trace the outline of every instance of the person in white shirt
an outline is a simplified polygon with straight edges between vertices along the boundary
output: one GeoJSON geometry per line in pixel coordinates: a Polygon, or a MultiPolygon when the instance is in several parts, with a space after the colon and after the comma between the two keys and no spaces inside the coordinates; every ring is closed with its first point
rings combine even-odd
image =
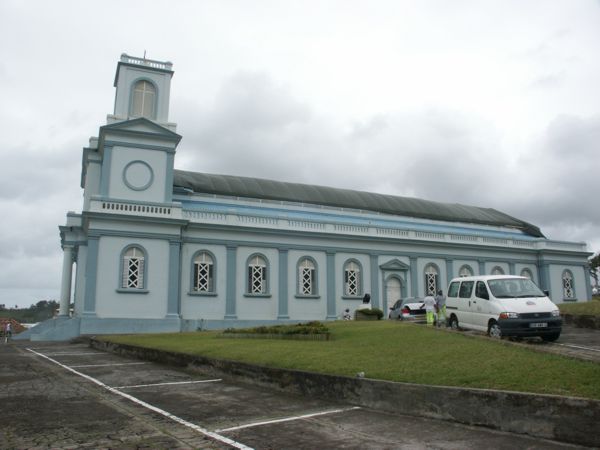
{"type": "Polygon", "coordinates": [[[436,302],[434,297],[430,295],[429,295],[424,298],[422,309],[423,308],[425,308],[426,312],[427,325],[429,326],[433,326],[434,325],[435,317],[435,308],[436,302]]]}

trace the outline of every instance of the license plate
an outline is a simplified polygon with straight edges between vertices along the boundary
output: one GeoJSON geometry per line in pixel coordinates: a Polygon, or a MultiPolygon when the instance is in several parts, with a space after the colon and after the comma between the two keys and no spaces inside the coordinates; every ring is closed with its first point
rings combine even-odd
{"type": "Polygon", "coordinates": [[[533,328],[541,328],[546,327],[549,325],[546,323],[530,323],[529,326],[533,328]]]}

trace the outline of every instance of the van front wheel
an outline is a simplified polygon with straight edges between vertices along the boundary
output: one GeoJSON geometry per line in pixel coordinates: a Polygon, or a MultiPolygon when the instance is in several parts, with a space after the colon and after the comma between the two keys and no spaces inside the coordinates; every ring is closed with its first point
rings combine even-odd
{"type": "Polygon", "coordinates": [[[552,342],[556,341],[559,337],[560,336],[560,332],[556,333],[555,333],[544,335],[541,336],[542,340],[546,342],[552,342]]]}
{"type": "Polygon", "coordinates": [[[493,338],[497,339],[501,339],[502,337],[502,332],[500,327],[497,322],[493,321],[491,321],[488,327],[488,335],[493,338]]]}

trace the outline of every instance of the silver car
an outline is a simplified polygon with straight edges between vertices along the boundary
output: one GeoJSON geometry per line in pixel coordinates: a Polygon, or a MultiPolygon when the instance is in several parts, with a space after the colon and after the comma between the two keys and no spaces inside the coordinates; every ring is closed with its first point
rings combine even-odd
{"type": "Polygon", "coordinates": [[[388,317],[391,319],[401,320],[422,321],[426,321],[426,312],[424,307],[424,303],[422,298],[409,297],[409,298],[400,299],[395,302],[393,306],[389,308],[390,310],[388,317]]]}

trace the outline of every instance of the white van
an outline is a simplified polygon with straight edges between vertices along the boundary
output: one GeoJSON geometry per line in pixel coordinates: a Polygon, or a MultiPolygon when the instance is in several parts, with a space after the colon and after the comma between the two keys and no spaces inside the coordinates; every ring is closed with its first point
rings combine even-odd
{"type": "Polygon", "coordinates": [[[510,336],[524,337],[529,336],[538,336],[547,341],[555,341],[561,335],[562,321],[558,307],[529,278],[509,275],[490,275],[455,278],[450,282],[447,294],[446,306],[447,316],[452,329],[466,328],[486,332],[492,337],[498,338],[510,336]]]}

